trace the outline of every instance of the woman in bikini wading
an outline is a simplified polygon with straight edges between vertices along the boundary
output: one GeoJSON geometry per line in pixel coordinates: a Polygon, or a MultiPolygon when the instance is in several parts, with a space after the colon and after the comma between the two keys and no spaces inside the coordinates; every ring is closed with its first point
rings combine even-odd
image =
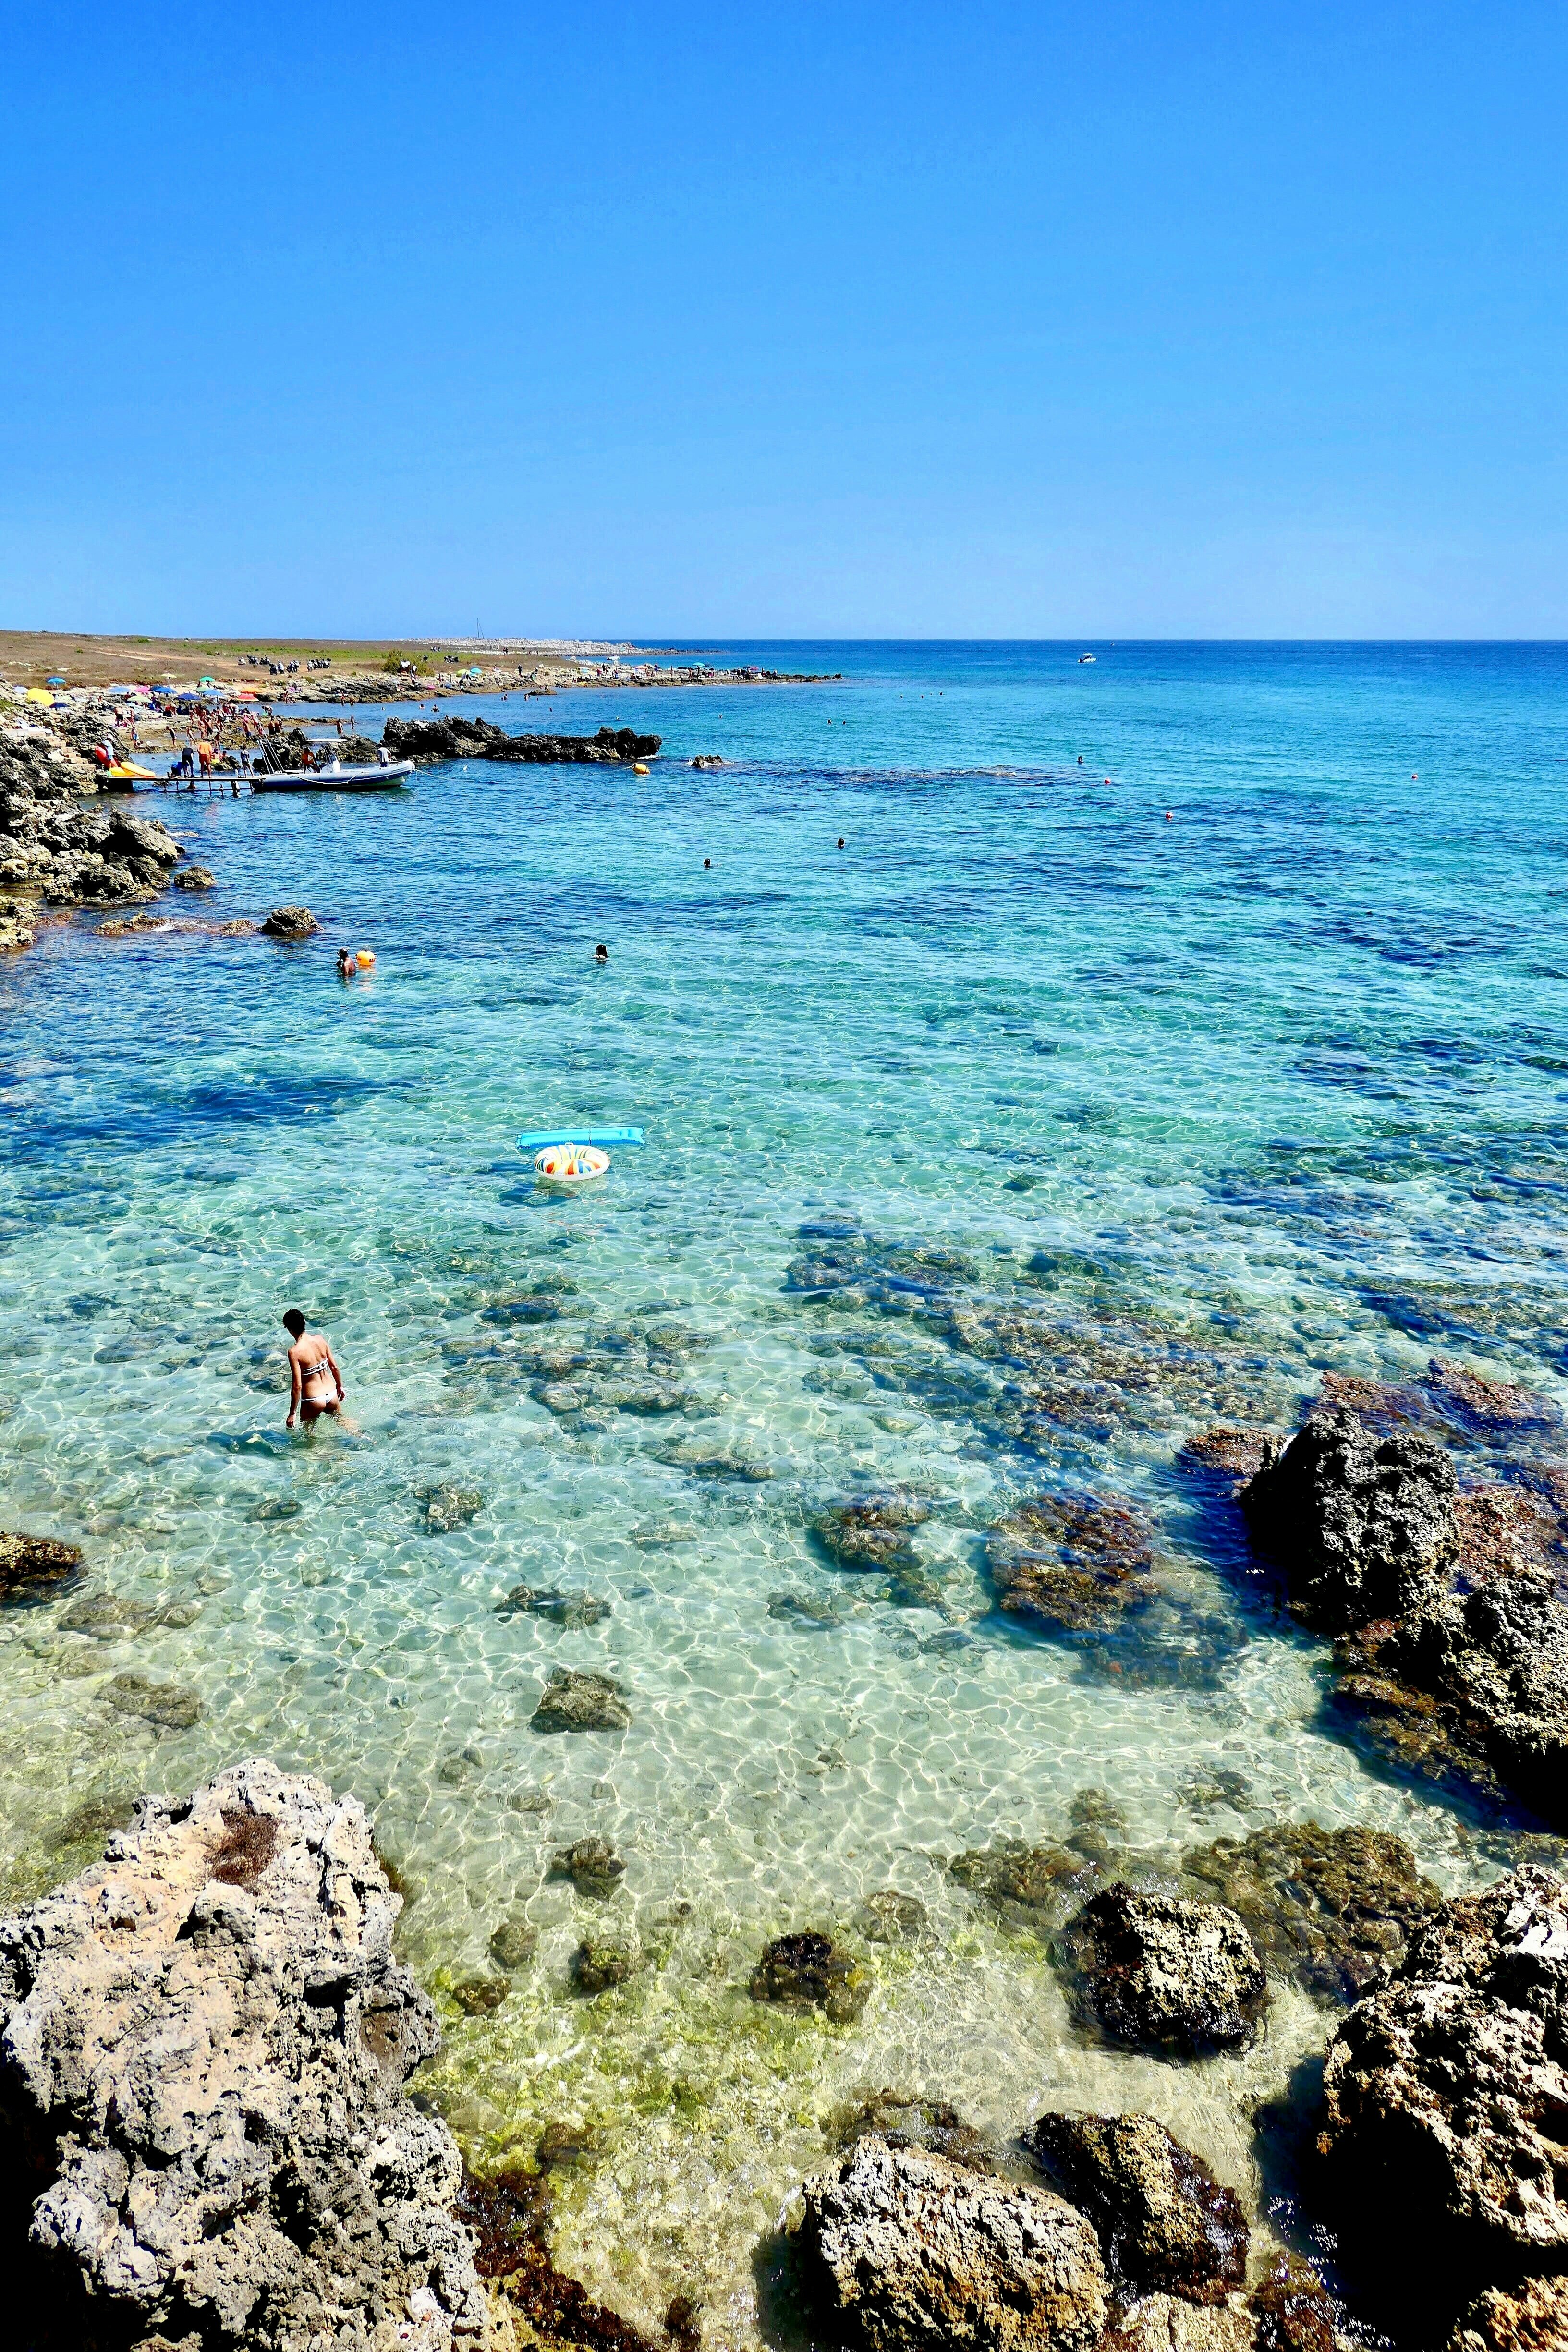
{"type": "Polygon", "coordinates": [[[309,1428],[325,1412],[340,1417],[346,1391],[329,1343],[322,1336],[307,1332],[305,1316],[297,1308],[289,1309],[281,1319],[291,1341],[288,1356],[291,1381],[289,1408],[285,1427],[293,1428],[297,1415],[309,1428]]]}

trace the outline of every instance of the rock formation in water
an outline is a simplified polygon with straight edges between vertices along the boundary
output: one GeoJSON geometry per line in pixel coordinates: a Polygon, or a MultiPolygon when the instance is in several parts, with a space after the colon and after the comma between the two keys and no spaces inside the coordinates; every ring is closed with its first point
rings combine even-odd
{"type": "Polygon", "coordinates": [[[1115,2042],[1167,2049],[1191,2055],[1245,2046],[1253,2040],[1268,1997],[1263,1965],[1240,1917],[1223,1906],[1137,1891],[1120,1882],[1088,1901],[1068,1923],[1061,1937],[1059,1964],[1074,2013],[1115,2042]]]}
{"type": "Polygon", "coordinates": [[[1455,1506],[1459,1486],[1451,1459],[1435,1438],[1412,1431],[1380,1439],[1354,1414],[1342,1407],[1313,1412],[1278,1458],[1258,1472],[1243,1491],[1242,1503],[1255,1538],[1285,1567],[1292,1601],[1309,1621],[1331,1631],[1400,1613],[1458,1549],[1455,1506]]]}
{"type": "Polygon", "coordinates": [[[184,852],[160,821],[135,816],[120,805],[94,805],[100,773],[55,728],[43,721],[12,715],[0,719],[0,950],[31,944],[36,905],[119,905],[149,900],[159,894],[184,852]]]}
{"type": "Polygon", "coordinates": [[[489,722],[459,717],[402,720],[395,717],[385,722],[382,742],[394,757],[413,759],[418,766],[431,766],[459,758],[528,763],[626,764],[653,759],[660,750],[661,737],[637,733],[629,728],[600,728],[593,736],[512,734],[489,722]]]}
{"type": "Polygon", "coordinates": [[[397,1902],[375,1857],[363,1810],[319,1783],[253,1761],[227,1770],[185,1801],[144,1798],[101,1864],[0,1927],[0,2158],[12,2297],[33,2295],[43,2341],[110,2347],[161,2339],[187,2352],[254,2346],[268,2352],[390,2352],[405,2342],[425,2352],[484,2341],[486,2307],[468,2234],[453,2212],[463,2174],[447,2126],[406,2100],[405,2080],[438,2041],[432,2005],[390,1953],[397,1902]]]}
{"type": "MultiPolygon", "coordinates": [[[[1555,1823],[1568,1822],[1568,1522],[1552,1483],[1543,1475],[1534,1495],[1512,1484],[1460,1492],[1451,1458],[1435,1436],[1409,1428],[1384,1437],[1347,1403],[1312,1412],[1290,1444],[1250,1481],[1240,1497],[1257,1540],[1283,1565],[1293,1603],[1309,1622],[1337,1632],[1338,1700],[1400,1762],[1439,1777],[1460,1776],[1494,1795],[1519,1795],[1555,1823]]],[[[1510,1427],[1540,1426],[1543,1407],[1530,1420],[1526,1395],[1436,1361],[1447,1385],[1477,1413],[1485,1390],[1494,1418],[1507,1409],[1510,1427]]]]}
{"type": "Polygon", "coordinates": [[[1022,1502],[999,1522],[987,1539],[987,1567],[1003,1612],[1052,1632],[1081,1632],[1110,1622],[1149,1597],[1152,1564],[1152,1529],[1131,1510],[1092,1498],[1047,1495],[1022,1502]]]}
{"type": "Polygon", "coordinates": [[[992,2178],[930,2153],[897,2147],[873,2136],[860,2140],[837,2169],[806,2181],[795,2247],[797,2273],[815,2318],[858,2352],[1093,2352],[1109,2313],[1108,2280],[1093,2229],[1065,2200],[1048,2192],[992,2178]]]}
{"type": "MultiPolygon", "coordinates": [[[[1322,2193],[1370,2277],[1406,2294],[1417,2281],[1442,2311],[1492,2288],[1517,2298],[1532,2274],[1568,2274],[1568,1883],[1541,1867],[1526,1866],[1478,1894],[1449,1901],[1413,1936],[1407,1956],[1390,1981],[1358,2004],[1335,2032],[1325,2063],[1323,2126],[1317,2145],[1322,2193]]],[[[1476,2325],[1481,2340],[1513,2341],[1484,2315],[1476,2325]]]]}
{"type": "Polygon", "coordinates": [[[1245,2282],[1250,2233],[1239,2199],[1153,2116],[1136,2114],[1113,2117],[1047,2113],[1027,2128],[1024,2142],[1056,2188],[1093,2221],[1112,2273],[1137,2294],[1168,2292],[1194,2303],[1218,2305],[1245,2282]]]}

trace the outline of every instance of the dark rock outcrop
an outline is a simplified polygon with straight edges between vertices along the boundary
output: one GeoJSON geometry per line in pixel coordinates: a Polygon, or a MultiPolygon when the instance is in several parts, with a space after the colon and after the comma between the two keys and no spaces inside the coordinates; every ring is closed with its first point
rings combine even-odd
{"type": "Polygon", "coordinates": [[[261,931],[268,937],[285,941],[300,941],[313,936],[320,927],[311,911],[303,906],[290,905],[276,908],[270,911],[260,926],[261,931]]]}
{"type": "Polygon", "coordinates": [[[83,2289],[95,2336],[120,2325],[125,2340],[159,2336],[195,2352],[321,2343],[369,2352],[416,2313],[423,2344],[482,2343],[487,2323],[470,2238],[452,2210],[462,2180],[459,2157],[446,2126],[405,2099],[404,2080],[438,2040],[431,2004],[390,1954],[397,1903],[374,1854],[363,1811],[318,1783],[255,1761],[228,1770],[184,1803],[143,1798],[131,1828],[110,1840],[108,1860],[0,1927],[0,2158],[12,2211],[31,2210],[30,2243],[56,2316],[83,2289]]]}
{"type": "Polygon", "coordinates": [[[1151,2116],[1135,2114],[1117,2117],[1047,2113],[1027,2128],[1023,2140],[1055,2188],[1093,2221],[1111,2272],[1138,2294],[1167,2291],[1192,2302],[1218,2305],[1245,2282],[1250,2233],[1239,2198],[1151,2116]]]}
{"type": "Polygon", "coordinates": [[[1250,2043],[1268,1999],[1264,1969],[1241,1918],[1223,1906],[1136,1891],[1120,1882],[1085,1903],[1062,1933],[1058,1962],[1071,2006],[1081,2021],[1097,2026],[1110,2041],[1196,2055],[1250,2043]]]}
{"type": "Polygon", "coordinates": [[[413,759],[418,766],[430,766],[464,757],[511,762],[621,764],[653,759],[659,752],[661,738],[603,726],[592,736],[512,734],[485,720],[445,717],[425,719],[393,718],[386,720],[382,743],[394,757],[413,759]]]}
{"type": "Polygon", "coordinates": [[[1439,1888],[1418,1874],[1409,1848],[1393,1833],[1355,1826],[1329,1832],[1310,1822],[1260,1831],[1240,1840],[1221,1838],[1184,1856],[1184,1874],[1199,1898],[1223,1904],[1241,1917],[1265,1962],[1320,1997],[1352,2001],[1402,1958],[1410,1931],[1440,1906],[1439,1888]]]}
{"type": "Polygon", "coordinates": [[[1520,1795],[1554,1823],[1568,1822],[1568,1528],[1555,1480],[1538,1472],[1532,1488],[1495,1485],[1460,1493],[1451,1459],[1435,1437],[1411,1427],[1381,1436],[1344,1405],[1313,1412],[1281,1455],[1252,1479],[1240,1496],[1257,1540],[1284,1563],[1294,1606],[1308,1622],[1337,1633],[1335,1706],[1400,1765],[1445,1780],[1468,1782],[1496,1801],[1520,1795]]]}
{"type": "Polygon", "coordinates": [[[856,2352],[1090,2352],[1100,2337],[1109,2308],[1108,2283],[1095,2234],[1087,2221],[1054,2194],[990,2178],[931,2154],[892,2147],[867,2137],[837,2170],[807,2180],[794,2244],[797,2275],[816,2323],[856,2352]]]}
{"type": "Polygon", "coordinates": [[[181,868],[173,877],[174,887],[188,892],[202,892],[216,887],[216,877],[210,869],[198,864],[193,864],[181,868]]]}
{"type": "Polygon", "coordinates": [[[1458,1484],[1451,1459],[1436,1439],[1415,1430],[1380,1438],[1344,1406],[1312,1412],[1281,1454],[1250,1480],[1240,1497],[1255,1538],[1285,1570],[1292,1601],[1310,1622],[1331,1631],[1400,1613],[1455,1556],[1458,1541],[1455,1513],[1458,1484]]]}
{"type": "Polygon", "coordinates": [[[1321,2190],[1351,2246],[1362,2250],[1381,2278],[1416,2282],[1448,2309],[1489,2286],[1512,2287],[1531,2272],[1568,2272],[1568,1883],[1539,1866],[1526,1866],[1478,1894],[1448,1902],[1415,1936],[1393,1980],[1363,2000],[1340,2025],[1330,2045],[1324,2074],[1325,2117],[1318,2146],[1321,2190]]]}

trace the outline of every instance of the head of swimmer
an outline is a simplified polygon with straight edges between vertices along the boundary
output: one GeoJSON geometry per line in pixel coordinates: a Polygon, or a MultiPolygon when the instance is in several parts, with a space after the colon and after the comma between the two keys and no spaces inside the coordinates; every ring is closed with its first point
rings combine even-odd
{"type": "Polygon", "coordinates": [[[292,1341],[298,1342],[304,1335],[307,1328],[305,1316],[300,1309],[294,1307],[285,1311],[281,1320],[292,1341]]]}
{"type": "Polygon", "coordinates": [[[596,945],[595,952],[595,961],[601,963],[607,963],[609,957],[609,951],[606,944],[601,942],[596,945]]]}

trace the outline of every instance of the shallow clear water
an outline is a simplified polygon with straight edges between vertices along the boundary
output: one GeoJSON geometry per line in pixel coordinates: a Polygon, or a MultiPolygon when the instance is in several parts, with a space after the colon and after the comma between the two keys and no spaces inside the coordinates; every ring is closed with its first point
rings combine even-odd
{"type": "Polygon", "coordinates": [[[1321,1723],[1322,1661],[1172,1464],[1181,1436],[1220,1417],[1285,1423],[1325,1368],[1409,1374],[1436,1349],[1568,1397],[1563,648],[1103,647],[903,647],[747,648],[757,659],[852,673],[836,687],[579,696],[480,706],[510,724],[657,728],[666,749],[653,773],[458,766],[393,800],[163,804],[219,879],[203,921],[304,899],[324,923],[308,948],[187,935],[98,941],[79,919],[0,973],[6,1148],[0,1193],[5,1520],[81,1540],[94,1584],[146,1619],[108,1640],[68,1628],[68,1601],[0,1617],[0,1860],[15,1897],[81,1862],[73,1811],[261,1751],[360,1793],[411,1891],[403,1948],[442,2000],[448,2042],[426,2083],[480,2158],[559,2120],[590,2130],[593,2154],[558,2179],[562,2257],[635,2316],[695,2292],[712,2344],[753,2339],[752,2252],[856,2085],[919,2088],[1006,2130],[1049,2101],[1152,2105],[1242,2186],[1253,2186],[1247,2111],[1326,2027],[1290,1994],[1249,2058],[1181,2068],[1087,2050],[1071,2032],[1041,1946],[1006,1929],[945,1874],[961,1847],[1061,1834],[1076,1791],[1109,1790],[1149,1858],[1284,1816],[1394,1827],[1446,1886],[1466,1884],[1501,1852],[1429,1791],[1381,1776],[1321,1723]],[[1055,1487],[1133,1501],[1157,1526],[1167,1602],[1135,1632],[1079,1647],[1019,1636],[989,1614],[980,1531],[1013,1498],[1055,1487]],[[806,1520],[833,1496],[898,1483],[931,1503],[919,1547],[945,1584],[942,1609],[899,1607],[815,1551],[806,1520]],[[806,1925],[841,1929],[876,1977],[858,2025],[791,2020],[747,2000],[763,1939],[806,1925]],[[278,1315],[297,1300],[333,1338],[362,1434],[284,1435],[278,1315]],[[1061,1354],[1054,1412],[1022,1431],[995,1366],[953,1341],[954,1306],[1035,1317],[1061,1354]],[[519,1129],[567,1119],[647,1128],[587,1199],[543,1196],[511,1146],[519,1129]],[[592,1378],[574,1413],[537,1402],[530,1350],[602,1344],[646,1387],[648,1330],[683,1409],[646,1417],[592,1378]],[[553,1665],[606,1670],[626,1686],[631,1730],[545,1738],[529,1720],[553,1665]],[[658,1964],[594,2003],[568,1990],[565,1963],[585,1924],[639,1918],[658,1964]],[[467,2019],[447,1996],[513,1914],[540,1927],[539,1957],[492,2015],[467,2019]],[[552,1849],[593,1830],[626,1854],[626,1884],[602,1911],[543,1875],[552,1849]],[[858,1943],[857,1904],[888,1885],[921,1897],[934,1932],[912,1948],[858,1943]],[[578,1630],[495,1607],[518,1582],[593,1591],[612,1613],[578,1630]],[[197,1721],[163,1728],[115,1702],[126,1674],[196,1696],[197,1721]],[[863,1277],[831,1298],[792,1286],[793,1262],[858,1251],[863,1277]],[[837,1603],[841,1623],[812,1631],[767,1607],[786,1592],[837,1603]],[[374,978],[342,989],[331,964],[341,942],[376,950],[374,978]],[[434,1532],[425,1497],[456,1488],[480,1505],[434,1532]],[[726,1454],[771,1476],[702,1475],[681,1451],[726,1454]],[[560,1311],[537,1328],[487,1312],[527,1296],[560,1311]]]}

